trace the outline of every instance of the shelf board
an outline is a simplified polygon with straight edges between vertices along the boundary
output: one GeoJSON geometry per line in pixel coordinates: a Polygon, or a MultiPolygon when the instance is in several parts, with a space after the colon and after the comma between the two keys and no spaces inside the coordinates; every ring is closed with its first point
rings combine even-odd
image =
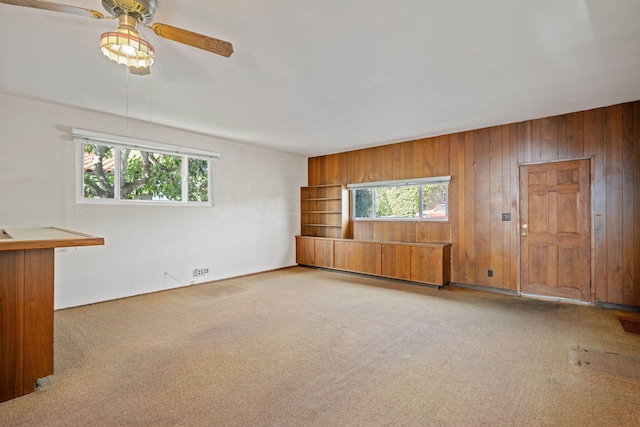
{"type": "Polygon", "coordinates": [[[302,211],[302,214],[342,214],[342,212],[340,211],[302,211]]]}
{"type": "Polygon", "coordinates": [[[341,225],[337,225],[321,224],[304,224],[306,223],[301,224],[304,228],[304,226],[319,227],[329,227],[338,228],[342,227],[341,225]]]}
{"type": "Polygon", "coordinates": [[[340,201],[343,199],[341,198],[303,198],[302,201],[340,201]]]}

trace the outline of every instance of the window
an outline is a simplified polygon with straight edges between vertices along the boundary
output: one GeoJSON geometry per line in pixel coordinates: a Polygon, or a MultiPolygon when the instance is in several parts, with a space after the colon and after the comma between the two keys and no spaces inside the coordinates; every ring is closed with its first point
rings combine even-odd
{"type": "Polygon", "coordinates": [[[355,220],[362,219],[373,220],[417,220],[448,221],[448,190],[450,177],[435,177],[412,180],[390,181],[347,185],[352,192],[352,215],[355,220]]]}
{"type": "Polygon", "coordinates": [[[94,132],[74,129],[73,136],[78,146],[79,161],[78,203],[116,203],[121,204],[140,203],[212,206],[212,161],[218,159],[220,155],[216,153],[102,134],[94,132]]]}

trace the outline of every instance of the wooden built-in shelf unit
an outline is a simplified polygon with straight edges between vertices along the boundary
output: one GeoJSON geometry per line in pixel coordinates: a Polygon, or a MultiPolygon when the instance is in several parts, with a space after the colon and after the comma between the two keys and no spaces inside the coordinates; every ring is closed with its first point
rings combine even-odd
{"type": "Polygon", "coordinates": [[[350,237],[349,219],[349,199],[347,187],[343,185],[322,185],[318,186],[301,187],[301,235],[308,236],[338,238],[346,238],[350,237]]]}
{"type": "Polygon", "coordinates": [[[350,222],[349,199],[349,192],[345,184],[334,184],[301,187],[301,236],[296,236],[296,260],[298,264],[400,279],[440,286],[450,283],[451,245],[447,243],[415,243],[353,239],[352,226],[350,222]]]}

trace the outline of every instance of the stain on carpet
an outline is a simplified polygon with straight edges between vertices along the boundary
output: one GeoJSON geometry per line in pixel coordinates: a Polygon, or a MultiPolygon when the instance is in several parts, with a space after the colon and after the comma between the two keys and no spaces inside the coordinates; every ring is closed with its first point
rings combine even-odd
{"type": "Polygon", "coordinates": [[[624,330],[628,332],[636,334],[640,334],[640,320],[634,320],[623,318],[619,318],[620,321],[624,330]]]}
{"type": "Polygon", "coordinates": [[[640,358],[599,349],[578,346],[572,350],[573,354],[573,363],[580,368],[589,371],[596,371],[640,382],[640,358]]]}

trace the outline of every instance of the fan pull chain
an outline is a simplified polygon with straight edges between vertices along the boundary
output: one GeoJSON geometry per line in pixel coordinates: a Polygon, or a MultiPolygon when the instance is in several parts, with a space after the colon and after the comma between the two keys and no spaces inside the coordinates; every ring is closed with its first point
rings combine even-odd
{"type": "Polygon", "coordinates": [[[124,67],[125,72],[126,76],[126,97],[125,95],[126,101],[126,119],[127,117],[126,123],[126,127],[129,128],[129,123],[130,119],[129,114],[129,71],[128,67],[124,67]]]}
{"type": "Polygon", "coordinates": [[[153,123],[152,118],[152,111],[153,91],[153,74],[151,74],[149,80],[149,123],[153,123]]]}

